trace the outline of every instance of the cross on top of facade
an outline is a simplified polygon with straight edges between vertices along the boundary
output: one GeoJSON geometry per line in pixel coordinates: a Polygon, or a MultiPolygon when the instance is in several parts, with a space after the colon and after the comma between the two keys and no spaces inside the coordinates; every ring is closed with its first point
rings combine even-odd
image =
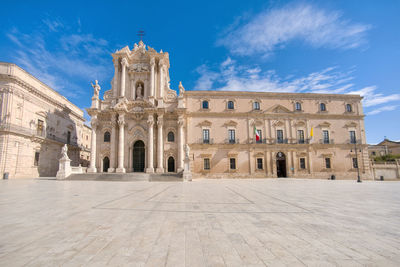
{"type": "Polygon", "coordinates": [[[143,40],[143,36],[145,36],[145,31],[141,30],[139,30],[137,34],[138,37],[139,35],[142,42],[143,40]]]}

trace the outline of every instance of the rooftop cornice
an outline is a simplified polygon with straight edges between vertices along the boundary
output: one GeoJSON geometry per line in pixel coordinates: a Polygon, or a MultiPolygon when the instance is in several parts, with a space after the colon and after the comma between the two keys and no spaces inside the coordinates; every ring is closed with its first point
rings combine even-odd
{"type": "Polygon", "coordinates": [[[339,100],[346,99],[360,100],[364,98],[359,95],[345,94],[328,94],[306,93],[296,93],[274,92],[259,92],[237,91],[216,91],[212,90],[206,91],[191,91],[185,90],[185,96],[198,96],[202,97],[217,96],[225,97],[228,96],[232,97],[237,96],[251,96],[252,98],[257,97],[279,98],[290,99],[322,99],[320,98],[329,99],[341,99],[339,100]]]}

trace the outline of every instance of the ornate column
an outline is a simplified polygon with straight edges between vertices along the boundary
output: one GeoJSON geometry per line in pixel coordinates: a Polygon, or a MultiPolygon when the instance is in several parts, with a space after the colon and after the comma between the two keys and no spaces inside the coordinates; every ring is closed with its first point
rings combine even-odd
{"type": "Polygon", "coordinates": [[[131,96],[134,101],[136,98],[136,90],[134,82],[135,82],[133,75],[131,75],[130,80],[130,86],[131,96]]]}
{"type": "Polygon", "coordinates": [[[113,82],[113,95],[116,99],[118,95],[118,84],[119,72],[118,70],[119,62],[118,58],[114,58],[113,60],[115,72],[113,82]]]}
{"type": "Polygon", "coordinates": [[[107,171],[108,172],[114,172],[115,170],[115,158],[116,132],[116,116],[117,115],[113,114],[111,116],[111,131],[110,150],[110,166],[107,171]]]}
{"type": "Polygon", "coordinates": [[[178,157],[177,172],[179,172],[183,171],[184,163],[184,146],[183,148],[184,140],[184,132],[183,130],[184,120],[183,118],[179,118],[178,121],[178,157]]]}
{"type": "Polygon", "coordinates": [[[153,156],[154,158],[153,151],[153,139],[154,141],[153,134],[154,120],[154,116],[151,114],[148,119],[147,124],[148,122],[148,153],[148,166],[146,170],[146,173],[154,173],[154,169],[153,156]]]}
{"type": "Polygon", "coordinates": [[[157,144],[158,142],[157,157],[157,167],[156,172],[158,173],[162,173],[164,172],[163,163],[163,116],[161,115],[160,114],[157,120],[158,132],[158,139],[157,144]]]}
{"type": "Polygon", "coordinates": [[[120,113],[118,120],[119,130],[119,134],[118,153],[118,167],[116,170],[117,173],[125,173],[124,162],[124,127],[125,123],[124,116],[121,114],[120,113]]]}
{"type": "Polygon", "coordinates": [[[97,123],[97,117],[95,116],[93,116],[91,123],[92,130],[91,139],[91,152],[90,165],[87,171],[89,173],[95,173],[97,172],[96,163],[96,132],[98,124],[97,123]]]}
{"type": "Polygon", "coordinates": [[[126,75],[126,68],[128,64],[128,62],[126,58],[123,58],[121,62],[122,66],[121,82],[121,86],[120,97],[124,97],[125,95],[125,91],[126,75]]]}
{"type": "Polygon", "coordinates": [[[151,58],[150,63],[151,68],[150,75],[150,97],[154,97],[154,75],[155,59],[153,58],[151,58]]]}

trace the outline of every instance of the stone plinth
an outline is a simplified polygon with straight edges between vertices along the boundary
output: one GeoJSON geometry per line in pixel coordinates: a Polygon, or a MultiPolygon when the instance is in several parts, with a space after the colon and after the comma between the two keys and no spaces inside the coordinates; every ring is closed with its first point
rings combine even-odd
{"type": "Polygon", "coordinates": [[[67,157],[62,157],[59,161],[59,169],[56,176],[56,179],[64,179],[71,175],[72,171],[70,164],[71,160],[67,157]]]}
{"type": "Polygon", "coordinates": [[[192,175],[190,169],[190,160],[187,156],[184,160],[184,167],[183,176],[182,176],[184,181],[192,181],[192,175]]]}

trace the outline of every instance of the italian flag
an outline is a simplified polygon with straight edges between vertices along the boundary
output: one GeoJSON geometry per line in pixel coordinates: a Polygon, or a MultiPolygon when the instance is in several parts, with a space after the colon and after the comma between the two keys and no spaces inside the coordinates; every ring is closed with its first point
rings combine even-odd
{"type": "Polygon", "coordinates": [[[259,141],[260,139],[260,137],[257,131],[256,126],[254,126],[254,133],[256,137],[256,141],[259,141]]]}

